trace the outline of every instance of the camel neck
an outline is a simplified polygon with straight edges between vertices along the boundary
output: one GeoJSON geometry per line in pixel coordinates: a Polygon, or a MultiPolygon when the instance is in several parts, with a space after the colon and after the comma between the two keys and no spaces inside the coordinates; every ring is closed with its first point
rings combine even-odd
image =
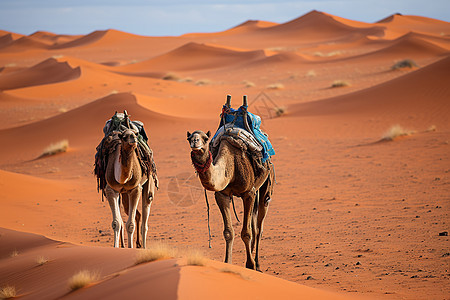
{"type": "Polygon", "coordinates": [[[206,157],[206,159],[203,159],[205,155],[202,157],[202,161],[199,161],[197,158],[197,154],[196,156],[194,152],[191,152],[191,159],[194,166],[198,174],[202,174],[206,172],[210,167],[212,163],[212,155],[211,151],[208,150],[207,153],[205,151],[206,157]]]}

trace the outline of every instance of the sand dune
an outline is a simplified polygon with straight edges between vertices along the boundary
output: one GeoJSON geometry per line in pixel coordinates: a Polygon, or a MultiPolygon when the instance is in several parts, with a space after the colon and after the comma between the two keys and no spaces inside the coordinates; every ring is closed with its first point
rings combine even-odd
{"type": "Polygon", "coordinates": [[[0,265],[0,276],[2,283],[14,285],[19,292],[18,296],[24,299],[46,298],[91,299],[102,297],[113,299],[122,299],[130,296],[137,299],[146,298],[151,295],[152,299],[208,299],[212,297],[218,299],[226,299],[230,297],[266,299],[272,299],[283,294],[285,299],[291,298],[338,299],[352,299],[340,295],[299,285],[280,279],[273,280],[270,276],[238,267],[229,267],[224,264],[215,262],[206,262],[207,266],[189,266],[182,260],[164,260],[133,266],[137,251],[133,249],[128,250],[99,247],[85,247],[54,241],[41,236],[1,228],[0,237],[3,245],[0,256],[7,257],[16,250],[17,256],[3,259],[0,265]],[[84,269],[94,272],[98,272],[99,280],[88,286],[72,292],[69,288],[69,278],[77,272],[84,269]],[[40,257],[48,260],[41,265],[36,261],[40,257]],[[233,286],[233,289],[220,290],[224,286],[233,286]]]}
{"type": "Polygon", "coordinates": [[[60,140],[67,139],[75,146],[84,144],[89,141],[92,144],[98,143],[101,139],[103,134],[101,130],[108,119],[117,111],[127,110],[133,119],[145,121],[148,127],[156,131],[160,128],[173,121],[172,117],[162,115],[145,109],[137,104],[135,96],[128,93],[122,93],[120,94],[113,94],[70,111],[54,117],[37,122],[32,124],[0,131],[0,137],[10,141],[19,147],[23,147],[24,151],[20,153],[13,153],[9,151],[0,151],[4,155],[1,161],[5,162],[14,157],[21,159],[30,159],[37,158],[45,147],[60,140]],[[29,143],[34,144],[33,148],[26,149],[29,143]]]}
{"type": "Polygon", "coordinates": [[[295,105],[289,108],[292,116],[325,115],[343,114],[360,115],[368,116],[381,114],[400,119],[400,115],[409,116],[410,114],[428,116],[428,122],[445,126],[448,120],[447,116],[450,111],[450,104],[446,100],[450,95],[450,79],[446,74],[449,67],[450,69],[450,56],[447,57],[433,64],[415,71],[393,80],[365,90],[329,99],[307,103],[295,105]],[[427,83],[423,84],[426,77],[427,83]]]}
{"type": "Polygon", "coordinates": [[[301,36],[309,41],[323,40],[328,39],[335,39],[341,36],[356,32],[362,32],[367,35],[382,36],[384,32],[383,28],[378,26],[374,26],[366,28],[361,28],[353,27],[338,21],[330,15],[317,11],[311,11],[311,12],[296,19],[276,26],[270,27],[264,30],[266,32],[283,36],[286,35],[292,35],[301,36]]]}
{"type": "Polygon", "coordinates": [[[264,51],[236,51],[215,46],[195,43],[188,43],[188,44],[153,59],[143,62],[117,68],[124,73],[130,73],[143,74],[150,71],[185,71],[205,69],[214,69],[250,61],[264,57],[264,51]]]}
{"type": "MultiPolygon", "coordinates": [[[[112,29],[95,31],[85,35],[68,35],[39,31],[27,36],[0,30],[0,186],[4,195],[0,198],[0,287],[9,283],[17,288],[17,297],[33,299],[149,297],[159,299],[209,299],[213,298],[260,299],[365,299],[443,299],[450,293],[448,282],[448,224],[450,109],[450,55],[449,23],[424,17],[393,15],[376,23],[358,22],[315,10],[285,23],[251,20],[220,32],[187,34],[174,37],[141,36],[112,29]],[[232,107],[237,108],[242,102],[242,95],[249,95],[250,111],[263,116],[263,130],[268,133],[276,152],[273,162],[276,167],[277,183],[264,228],[260,251],[261,274],[239,267],[245,265],[245,249],[239,235],[242,225],[232,217],[236,238],[233,248],[233,264],[223,265],[224,251],[222,218],[210,191],[212,248],[208,248],[207,220],[204,195],[191,164],[185,132],[199,129],[215,132],[227,94],[232,94],[232,107]],[[185,257],[134,266],[136,250],[112,248],[111,213],[107,202],[102,202],[92,171],[96,147],[103,136],[103,124],[117,111],[127,110],[133,120],[143,121],[154,153],[160,182],[150,216],[148,242],[162,241],[180,249],[199,249],[207,257],[205,266],[187,266],[185,257]],[[82,268],[98,271],[100,279],[93,284],[71,293],[67,280],[82,268]],[[47,146],[67,139],[67,151],[40,158],[47,146]],[[419,66],[411,69],[391,70],[393,63],[412,58],[419,66]],[[379,143],[394,128],[404,128],[402,137],[379,143]]],[[[236,213],[241,217],[243,212],[242,202],[235,196],[236,213]]]]}
{"type": "Polygon", "coordinates": [[[76,79],[81,75],[80,68],[72,68],[66,63],[59,63],[56,59],[50,58],[30,68],[7,74],[0,76],[0,90],[8,90],[31,86],[47,84],[76,79]]]}

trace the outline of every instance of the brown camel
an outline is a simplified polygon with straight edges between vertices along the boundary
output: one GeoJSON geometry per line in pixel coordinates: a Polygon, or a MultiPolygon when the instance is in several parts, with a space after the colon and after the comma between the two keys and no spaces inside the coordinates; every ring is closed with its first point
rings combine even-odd
{"type": "Polygon", "coordinates": [[[198,174],[200,180],[204,188],[211,191],[215,191],[215,198],[223,217],[224,229],[223,233],[226,243],[225,263],[232,263],[232,249],[234,238],[234,231],[232,225],[230,205],[233,195],[243,199],[244,214],[241,237],[245,245],[247,254],[246,267],[260,271],[259,258],[259,245],[263,229],[263,222],[266,215],[273,189],[274,175],[273,166],[269,160],[263,164],[264,168],[262,172],[255,172],[248,154],[242,149],[234,146],[226,140],[221,141],[217,154],[213,160],[210,148],[210,132],[194,131],[193,133],[187,132],[188,140],[190,144],[192,162],[198,174]],[[255,258],[252,257],[252,252],[256,247],[255,258]]]}
{"type": "MultiPolygon", "coordinates": [[[[122,218],[120,212],[120,195],[122,195],[122,200],[125,210],[128,214],[128,219],[126,223],[126,228],[128,235],[128,247],[133,249],[133,237],[136,225],[139,226],[140,215],[137,211],[139,200],[142,194],[142,222],[141,227],[142,247],[146,249],[146,240],[148,228],[148,219],[157,181],[156,174],[150,174],[150,176],[142,172],[141,166],[137,154],[137,131],[132,129],[127,129],[121,132],[115,131],[105,139],[105,149],[109,149],[108,153],[105,177],[106,181],[105,194],[110,206],[113,216],[112,227],[114,231],[114,247],[119,247],[119,238],[123,248],[123,236],[124,228],[122,218]]],[[[137,247],[140,247],[139,236],[138,231],[136,243],[137,247]]]]}

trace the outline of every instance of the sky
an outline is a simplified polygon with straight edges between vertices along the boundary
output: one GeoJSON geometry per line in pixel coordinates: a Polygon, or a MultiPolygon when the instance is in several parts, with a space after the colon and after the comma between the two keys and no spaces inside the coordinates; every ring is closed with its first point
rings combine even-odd
{"type": "Polygon", "coordinates": [[[226,30],[248,20],[259,20],[283,23],[301,16],[314,9],[348,19],[367,22],[375,22],[395,13],[401,13],[405,15],[416,15],[450,21],[450,0],[318,0],[302,1],[250,0],[244,1],[228,0],[71,0],[0,0],[0,30],[4,30],[28,35],[37,31],[48,31],[58,34],[87,34],[96,30],[115,29],[135,34],[150,36],[178,36],[186,33],[201,32],[214,32],[226,30]]]}

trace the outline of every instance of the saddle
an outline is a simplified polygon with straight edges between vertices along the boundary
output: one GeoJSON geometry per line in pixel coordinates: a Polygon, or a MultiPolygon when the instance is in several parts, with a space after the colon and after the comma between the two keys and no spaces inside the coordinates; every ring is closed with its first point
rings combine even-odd
{"type": "Polygon", "coordinates": [[[247,97],[243,96],[243,105],[236,110],[231,107],[231,96],[227,95],[227,102],[223,107],[221,115],[221,120],[219,127],[211,141],[210,146],[213,158],[216,157],[221,141],[226,140],[233,146],[241,149],[248,154],[251,159],[254,169],[257,173],[266,169],[268,162],[270,165],[270,156],[275,153],[268,139],[268,136],[260,128],[261,121],[260,117],[247,111],[247,97]]]}
{"type": "Polygon", "coordinates": [[[122,113],[115,112],[111,119],[107,120],[103,129],[104,137],[96,148],[94,173],[97,178],[97,189],[98,191],[102,190],[102,195],[105,195],[106,180],[105,176],[108,163],[108,157],[111,151],[115,149],[120,142],[118,138],[117,132],[122,132],[128,129],[131,129],[137,132],[138,147],[137,147],[136,151],[143,174],[146,174],[149,180],[152,176],[158,189],[157,169],[153,157],[153,153],[151,149],[148,145],[148,138],[144,128],[144,124],[139,121],[132,121],[130,120],[126,110],[122,113]]]}

